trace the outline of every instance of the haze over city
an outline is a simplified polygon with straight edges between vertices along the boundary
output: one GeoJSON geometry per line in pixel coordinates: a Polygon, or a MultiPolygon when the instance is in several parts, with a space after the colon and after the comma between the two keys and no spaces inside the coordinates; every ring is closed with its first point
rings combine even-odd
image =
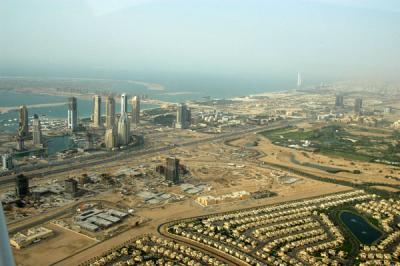
{"type": "Polygon", "coordinates": [[[0,0],[0,266],[171,266],[175,265],[198,266],[304,266],[400,265],[400,2],[396,0],[264,0],[0,0]]]}
{"type": "Polygon", "coordinates": [[[179,79],[188,74],[200,83],[202,79],[236,79],[244,85],[256,82],[260,87],[274,81],[291,81],[297,72],[302,72],[309,82],[335,81],[352,79],[391,80],[398,81],[400,65],[400,15],[399,5],[397,0],[379,1],[375,0],[357,1],[331,0],[240,1],[223,0],[219,1],[147,0],[135,0],[39,1],[3,0],[0,4],[0,75],[46,76],[128,78],[142,77],[150,82],[165,79],[179,79]]]}

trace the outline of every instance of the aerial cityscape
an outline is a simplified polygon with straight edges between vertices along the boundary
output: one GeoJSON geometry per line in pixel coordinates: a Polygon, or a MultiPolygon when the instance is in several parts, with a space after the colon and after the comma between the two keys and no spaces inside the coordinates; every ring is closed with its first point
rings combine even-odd
{"type": "Polygon", "coordinates": [[[379,265],[400,265],[400,30],[392,25],[400,21],[400,4],[396,2],[319,0],[247,2],[221,0],[220,4],[210,1],[113,1],[91,0],[82,2],[45,0],[37,5],[30,1],[4,1],[0,6],[17,15],[28,29],[41,25],[38,35],[27,33],[11,21],[11,14],[1,18],[9,31],[0,31],[12,41],[26,39],[31,45],[10,47],[0,43],[0,78],[0,266],[72,265],[89,266],[112,265],[379,265]],[[301,39],[287,45],[286,34],[295,33],[299,24],[306,26],[305,32],[315,32],[315,42],[301,39]],[[73,39],[56,51],[54,47],[60,37],[59,28],[46,23],[48,18],[67,28],[65,34],[73,39]],[[272,39],[262,49],[254,40],[267,41],[259,27],[270,27],[272,39]],[[337,27],[341,30],[318,43],[320,33],[337,27]],[[188,33],[186,40],[177,40],[171,48],[168,33],[172,39],[177,32],[188,33]],[[134,22],[147,20],[152,19],[144,33],[134,22]],[[216,51],[233,58],[216,64],[216,51]],[[283,22],[276,14],[292,14],[296,19],[283,22]],[[362,31],[370,25],[369,19],[376,19],[376,30],[362,31]],[[345,43],[353,51],[346,56],[341,38],[349,38],[345,43]],[[203,36],[204,46],[199,46],[193,29],[203,36]],[[120,32],[129,28],[136,35],[134,39],[120,32]],[[333,23],[330,18],[347,19],[349,23],[333,23]],[[176,14],[183,15],[183,25],[174,20],[176,14]],[[335,54],[321,58],[320,49],[335,54]],[[214,36],[212,49],[207,41],[209,34],[214,36]],[[233,35],[236,39],[232,46],[225,44],[233,35]],[[85,47],[94,40],[100,41],[98,46],[85,47]],[[210,21],[204,22],[200,15],[210,15],[210,21]],[[249,60],[243,54],[259,53],[249,60]],[[357,50],[361,38],[366,46],[357,50]],[[216,20],[227,27],[223,33],[219,25],[216,20]],[[381,50],[380,43],[387,43],[387,49],[381,50]],[[102,59],[111,64],[103,69],[102,59]],[[108,56],[112,46],[115,59],[108,56]],[[314,19],[324,21],[316,27],[314,19]],[[53,14],[51,8],[57,8],[58,15],[53,14]],[[265,51],[270,49],[279,59],[265,51]],[[271,16],[266,19],[261,11],[271,16]],[[260,78],[258,71],[265,71],[260,78]]]}

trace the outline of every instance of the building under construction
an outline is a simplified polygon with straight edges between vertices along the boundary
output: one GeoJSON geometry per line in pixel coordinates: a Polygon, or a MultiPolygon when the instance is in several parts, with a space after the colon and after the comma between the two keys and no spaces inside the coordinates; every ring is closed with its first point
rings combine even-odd
{"type": "Polygon", "coordinates": [[[73,198],[77,196],[78,194],[78,183],[75,179],[71,178],[69,178],[64,181],[65,187],[65,194],[70,197],[73,198]]]}
{"type": "Polygon", "coordinates": [[[175,184],[181,183],[180,182],[180,178],[179,163],[179,159],[178,159],[174,157],[168,157],[166,160],[166,167],[165,172],[166,180],[175,184]]]}
{"type": "Polygon", "coordinates": [[[29,178],[22,174],[18,174],[20,175],[17,175],[16,180],[15,194],[17,198],[23,198],[29,195],[29,178]]]}

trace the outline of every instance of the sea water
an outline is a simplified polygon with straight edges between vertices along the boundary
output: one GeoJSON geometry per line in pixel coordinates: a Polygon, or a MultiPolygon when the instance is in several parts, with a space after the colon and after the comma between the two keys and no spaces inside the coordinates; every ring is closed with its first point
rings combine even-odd
{"type": "MultiPolygon", "coordinates": [[[[52,96],[39,94],[25,93],[19,93],[11,91],[0,91],[0,107],[11,107],[23,105],[43,104],[54,103],[65,103],[65,104],[56,106],[36,107],[28,108],[28,114],[30,119],[32,119],[33,114],[38,114],[40,118],[46,117],[50,119],[60,119],[67,120],[68,105],[67,107],[68,97],[62,96],[52,96]]],[[[7,132],[15,132],[18,127],[18,110],[13,110],[6,113],[0,114],[0,130],[7,132]]],[[[91,116],[93,108],[93,101],[89,99],[77,99],[78,117],[81,118],[87,118],[91,116]]],[[[141,108],[142,110],[159,107],[158,105],[141,103],[141,108]]],[[[120,105],[116,102],[116,113],[120,113],[120,105]]],[[[102,114],[105,114],[105,103],[102,101],[102,114]]]]}

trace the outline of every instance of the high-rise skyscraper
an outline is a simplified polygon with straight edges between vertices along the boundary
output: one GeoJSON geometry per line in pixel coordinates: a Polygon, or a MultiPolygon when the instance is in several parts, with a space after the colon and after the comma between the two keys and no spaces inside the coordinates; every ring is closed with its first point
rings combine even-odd
{"type": "Polygon", "coordinates": [[[29,133],[28,116],[28,111],[26,106],[24,105],[22,106],[20,106],[19,115],[19,126],[17,131],[16,142],[16,148],[19,152],[20,151],[24,150],[24,142],[27,137],[29,133]]]}
{"type": "Polygon", "coordinates": [[[18,174],[15,180],[16,184],[15,190],[15,194],[18,198],[22,198],[28,195],[29,193],[29,178],[22,174],[18,174]]]}
{"type": "Polygon", "coordinates": [[[2,157],[2,169],[5,170],[12,170],[14,167],[12,159],[12,154],[10,154],[6,153],[8,154],[3,154],[2,157]]]}
{"type": "Polygon", "coordinates": [[[18,134],[21,138],[25,139],[29,134],[29,130],[28,115],[28,111],[26,106],[25,105],[21,105],[23,106],[20,106],[19,115],[19,123],[18,134]]]}
{"type": "Polygon", "coordinates": [[[344,99],[343,95],[337,94],[339,95],[336,95],[335,103],[335,107],[343,107],[344,105],[344,99]]]}
{"type": "Polygon", "coordinates": [[[33,144],[36,145],[41,145],[42,143],[42,137],[41,124],[39,118],[37,114],[34,114],[33,118],[32,131],[32,136],[33,144]]]}
{"type": "Polygon", "coordinates": [[[130,133],[130,124],[127,113],[125,112],[126,113],[121,113],[121,115],[118,122],[118,145],[122,145],[123,146],[128,144],[129,143],[130,133]]]}
{"type": "Polygon", "coordinates": [[[105,125],[107,129],[109,129],[115,126],[115,99],[112,97],[111,96],[107,96],[106,99],[106,121],[105,125]]]}
{"type": "Polygon", "coordinates": [[[101,127],[101,96],[97,95],[95,95],[94,98],[93,115],[93,126],[97,128],[101,127]]]}
{"type": "Polygon", "coordinates": [[[117,133],[115,127],[112,127],[107,129],[104,137],[104,143],[106,144],[106,148],[108,149],[112,149],[117,147],[118,145],[118,138],[117,133]]]}
{"type": "Polygon", "coordinates": [[[140,122],[140,98],[138,96],[134,96],[131,101],[132,105],[132,121],[134,125],[138,125],[140,122]]]}
{"type": "Polygon", "coordinates": [[[355,113],[360,115],[361,113],[362,115],[363,107],[363,103],[362,98],[356,98],[354,104],[354,111],[355,113]]]}
{"type": "Polygon", "coordinates": [[[178,105],[177,109],[176,122],[175,126],[176,128],[185,129],[190,127],[191,123],[191,112],[186,105],[186,104],[181,103],[183,104],[178,105]]]}
{"type": "Polygon", "coordinates": [[[24,144],[24,138],[22,137],[18,134],[17,133],[16,142],[16,150],[19,151],[23,151],[25,149],[24,144]]]}
{"type": "Polygon", "coordinates": [[[124,94],[121,94],[121,116],[123,113],[127,113],[128,109],[128,97],[126,93],[122,93],[124,94]]]}
{"type": "Polygon", "coordinates": [[[105,133],[105,142],[106,148],[110,149],[115,148],[118,146],[118,138],[117,134],[116,129],[115,127],[110,127],[112,128],[107,129],[105,133]]]}
{"type": "Polygon", "coordinates": [[[69,129],[73,132],[77,130],[77,99],[74,97],[70,97],[68,101],[68,129],[69,129]]]}
{"type": "Polygon", "coordinates": [[[297,79],[297,86],[298,88],[302,86],[303,84],[303,82],[302,77],[300,72],[298,72],[297,79]]]}
{"type": "Polygon", "coordinates": [[[178,159],[174,157],[170,157],[166,158],[166,173],[165,171],[166,176],[166,180],[172,182],[172,183],[177,184],[180,182],[179,169],[179,159],[178,159]]]}

